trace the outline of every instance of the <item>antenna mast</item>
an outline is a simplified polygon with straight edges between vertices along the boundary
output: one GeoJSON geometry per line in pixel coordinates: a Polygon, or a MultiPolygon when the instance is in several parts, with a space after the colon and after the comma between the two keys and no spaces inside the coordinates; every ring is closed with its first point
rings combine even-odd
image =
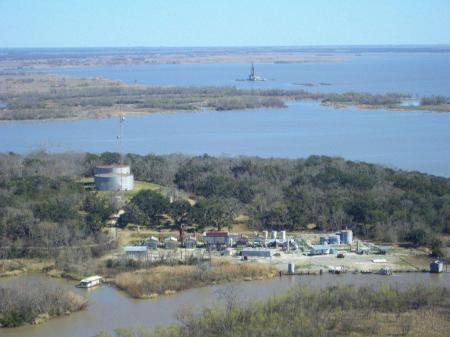
{"type": "Polygon", "coordinates": [[[119,135],[117,136],[118,142],[119,151],[120,159],[120,163],[119,161],[120,166],[119,171],[120,169],[120,190],[123,191],[123,171],[122,173],[123,167],[123,158],[124,160],[123,145],[122,141],[123,139],[123,123],[125,119],[123,112],[122,105],[122,101],[119,106],[120,107],[119,128],[119,135]]]}

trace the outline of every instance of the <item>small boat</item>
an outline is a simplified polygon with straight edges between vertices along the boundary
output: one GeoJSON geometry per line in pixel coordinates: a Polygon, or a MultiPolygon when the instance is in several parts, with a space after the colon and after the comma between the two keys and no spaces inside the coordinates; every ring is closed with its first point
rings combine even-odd
{"type": "Polygon", "coordinates": [[[78,287],[83,288],[88,288],[100,285],[103,280],[104,279],[100,276],[96,275],[97,276],[92,276],[81,280],[78,286],[78,287]]]}

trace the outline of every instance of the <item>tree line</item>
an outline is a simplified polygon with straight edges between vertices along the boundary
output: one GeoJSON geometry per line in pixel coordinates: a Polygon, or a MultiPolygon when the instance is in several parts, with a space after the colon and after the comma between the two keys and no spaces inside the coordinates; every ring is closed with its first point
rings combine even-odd
{"type": "MultiPolygon", "coordinates": [[[[142,191],[133,197],[125,207],[126,212],[120,220],[121,225],[132,223],[155,227],[172,224],[178,227],[183,224],[192,225],[199,229],[212,225],[220,229],[233,224],[237,216],[245,215],[252,229],[303,230],[314,224],[317,230],[332,231],[348,227],[361,237],[386,242],[407,242],[432,248],[439,254],[440,234],[450,234],[450,179],[417,172],[402,171],[377,165],[324,156],[313,156],[303,159],[285,159],[249,157],[225,157],[173,155],[147,155],[127,154],[123,160],[130,164],[136,179],[164,185],[175,191],[172,204],[168,197],[149,191],[142,191]],[[190,203],[176,194],[178,190],[192,197],[195,203],[190,203]]],[[[99,232],[112,201],[99,199],[94,194],[81,190],[75,179],[85,176],[92,176],[95,165],[120,162],[120,154],[107,152],[102,154],[67,153],[56,155],[37,153],[24,157],[13,154],[3,154],[0,159],[0,230],[2,240],[42,239],[44,233],[57,233],[47,229],[56,224],[66,224],[57,228],[76,228],[83,239],[99,232]]],[[[61,236],[71,240],[78,237],[69,231],[51,242],[59,242],[61,236]]]]}

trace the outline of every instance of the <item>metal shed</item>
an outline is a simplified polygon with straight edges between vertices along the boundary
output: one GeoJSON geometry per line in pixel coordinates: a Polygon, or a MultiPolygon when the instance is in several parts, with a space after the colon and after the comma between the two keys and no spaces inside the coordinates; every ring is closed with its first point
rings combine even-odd
{"type": "Polygon", "coordinates": [[[273,253],[274,252],[270,249],[262,249],[248,248],[243,250],[242,249],[241,255],[244,257],[272,257],[273,253]]]}

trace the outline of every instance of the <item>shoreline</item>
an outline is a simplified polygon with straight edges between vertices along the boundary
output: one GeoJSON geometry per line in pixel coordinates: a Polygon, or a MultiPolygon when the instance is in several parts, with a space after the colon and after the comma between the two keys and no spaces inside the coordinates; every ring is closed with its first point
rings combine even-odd
{"type": "Polygon", "coordinates": [[[371,105],[357,104],[328,103],[324,103],[319,100],[311,99],[301,99],[297,100],[288,100],[284,102],[288,105],[285,107],[255,107],[224,110],[210,109],[175,110],[162,110],[156,109],[153,111],[128,111],[113,113],[107,115],[89,116],[57,117],[53,118],[19,119],[0,119],[0,123],[12,123],[16,122],[33,123],[42,123],[64,121],[102,120],[116,118],[122,116],[146,116],[154,114],[171,114],[186,113],[190,114],[194,113],[205,112],[213,113],[218,112],[232,112],[249,111],[261,109],[277,110],[278,109],[286,109],[290,108],[289,103],[294,102],[310,102],[337,110],[352,108],[362,111],[367,110],[382,110],[386,112],[411,112],[429,114],[429,113],[440,114],[450,113],[450,109],[441,111],[434,109],[420,108],[420,106],[400,106],[392,107],[380,105],[375,106],[371,105]]]}

